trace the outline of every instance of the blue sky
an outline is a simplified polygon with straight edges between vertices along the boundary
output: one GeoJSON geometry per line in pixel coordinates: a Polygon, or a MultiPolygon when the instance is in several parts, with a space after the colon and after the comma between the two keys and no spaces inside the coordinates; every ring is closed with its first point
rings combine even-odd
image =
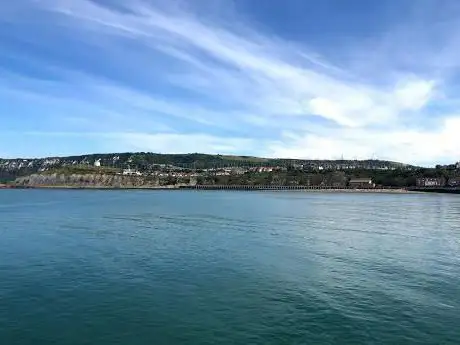
{"type": "Polygon", "coordinates": [[[165,153],[199,152],[318,159],[336,159],[342,156],[349,159],[382,158],[424,165],[453,162],[460,159],[460,118],[459,81],[460,5],[459,1],[429,0],[348,0],[305,1],[301,0],[188,0],[16,0],[0,5],[0,157],[29,157],[123,151],[151,151],[165,153]]]}

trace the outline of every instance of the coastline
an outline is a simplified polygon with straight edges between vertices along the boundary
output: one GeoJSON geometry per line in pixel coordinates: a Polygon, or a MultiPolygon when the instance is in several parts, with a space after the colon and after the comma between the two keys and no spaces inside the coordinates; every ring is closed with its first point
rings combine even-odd
{"type": "Polygon", "coordinates": [[[53,190],[136,190],[157,190],[182,191],[186,190],[193,191],[222,191],[263,192],[300,192],[333,193],[386,193],[397,194],[420,193],[415,191],[410,191],[403,188],[383,188],[363,189],[341,188],[292,188],[294,189],[284,188],[245,187],[235,188],[213,188],[213,186],[199,186],[198,188],[193,186],[178,186],[174,185],[164,186],[128,186],[124,187],[104,186],[80,186],[58,185],[23,186],[15,186],[13,185],[2,189],[30,189],[53,190]]]}
{"type": "Polygon", "coordinates": [[[147,190],[156,191],[163,190],[176,191],[180,190],[199,191],[232,191],[275,192],[300,192],[333,193],[366,193],[409,194],[425,194],[429,193],[444,194],[460,194],[460,188],[454,188],[450,187],[438,188],[407,187],[367,188],[353,188],[349,187],[341,188],[336,188],[328,186],[280,186],[258,185],[192,185],[186,184],[164,185],[111,185],[98,185],[42,184],[38,185],[32,184],[0,184],[0,190],[25,189],[60,190],[147,190]]]}

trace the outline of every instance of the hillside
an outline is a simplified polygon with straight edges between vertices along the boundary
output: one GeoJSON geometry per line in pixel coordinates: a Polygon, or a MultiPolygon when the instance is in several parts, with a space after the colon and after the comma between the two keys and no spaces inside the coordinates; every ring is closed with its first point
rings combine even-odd
{"type": "Polygon", "coordinates": [[[401,163],[377,160],[366,160],[362,161],[350,160],[307,160],[285,159],[274,159],[245,156],[211,155],[198,153],[188,154],[162,154],[140,152],[136,153],[126,153],[94,154],[77,156],[34,158],[0,159],[0,182],[13,180],[18,177],[65,168],[92,167],[98,160],[102,167],[119,170],[129,168],[141,171],[152,171],[166,168],[172,170],[188,169],[193,170],[214,169],[230,167],[252,168],[257,167],[293,167],[312,170],[343,170],[358,169],[381,170],[390,170],[411,167],[401,163]]]}

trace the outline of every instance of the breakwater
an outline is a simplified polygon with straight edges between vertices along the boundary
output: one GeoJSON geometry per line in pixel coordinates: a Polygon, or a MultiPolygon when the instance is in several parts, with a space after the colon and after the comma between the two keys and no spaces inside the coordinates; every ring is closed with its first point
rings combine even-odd
{"type": "Polygon", "coordinates": [[[458,187],[411,187],[407,189],[410,191],[418,192],[437,193],[441,193],[456,194],[460,194],[460,188],[458,187]]]}
{"type": "Polygon", "coordinates": [[[312,186],[296,185],[292,186],[278,185],[196,185],[192,186],[186,185],[188,186],[179,186],[180,189],[207,190],[235,190],[246,191],[252,190],[267,191],[274,190],[272,191],[295,190],[301,191],[314,190],[344,191],[367,191],[371,192],[382,191],[405,191],[401,188],[394,188],[390,187],[386,188],[360,188],[348,187],[326,186],[312,186]]]}

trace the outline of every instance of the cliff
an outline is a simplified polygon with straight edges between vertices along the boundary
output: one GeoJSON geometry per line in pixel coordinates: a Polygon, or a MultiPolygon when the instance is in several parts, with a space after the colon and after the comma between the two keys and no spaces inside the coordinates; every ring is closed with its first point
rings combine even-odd
{"type": "Polygon", "coordinates": [[[33,174],[29,176],[17,178],[12,185],[19,187],[53,187],[76,188],[172,188],[182,186],[192,186],[196,184],[196,180],[191,179],[187,181],[176,181],[172,184],[167,180],[161,179],[157,177],[143,176],[128,176],[109,174],[66,174],[55,173],[51,174],[33,174]]]}

